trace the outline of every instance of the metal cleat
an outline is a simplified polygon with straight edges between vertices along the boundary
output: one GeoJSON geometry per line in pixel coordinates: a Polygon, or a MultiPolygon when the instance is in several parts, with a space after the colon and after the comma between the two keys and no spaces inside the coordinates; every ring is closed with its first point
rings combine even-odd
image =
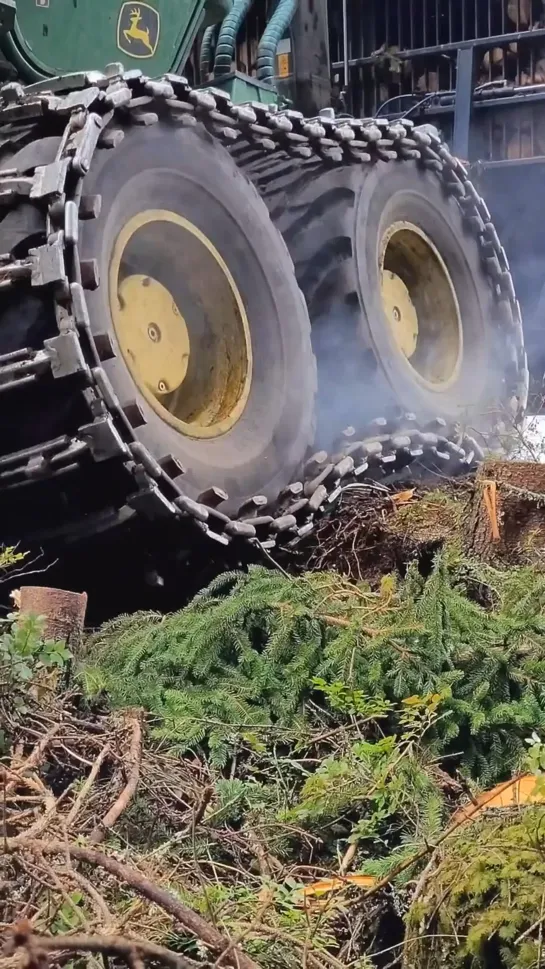
{"type": "Polygon", "coordinates": [[[257,122],[257,117],[256,113],[251,106],[245,104],[241,105],[233,105],[231,109],[231,114],[241,122],[250,124],[257,122]]]}
{"type": "Polygon", "coordinates": [[[199,494],[197,501],[208,508],[216,508],[223,503],[228,500],[228,493],[219,487],[213,486],[199,494]]]}
{"type": "Polygon", "coordinates": [[[39,166],[35,169],[34,174],[31,180],[31,185],[29,194],[31,199],[35,199],[59,197],[63,194],[67,175],[70,164],[70,160],[66,158],[51,163],[45,166],[39,166]]]}
{"type": "Polygon", "coordinates": [[[169,98],[174,98],[175,94],[173,86],[170,82],[163,80],[157,81],[149,80],[144,83],[145,90],[154,97],[169,98]]]}
{"type": "Polygon", "coordinates": [[[104,99],[104,93],[96,86],[92,86],[69,92],[64,97],[58,98],[55,108],[56,113],[61,114],[69,114],[78,109],[90,110],[90,108],[104,99]]]}
{"type": "Polygon", "coordinates": [[[206,91],[201,91],[191,90],[189,93],[189,99],[195,103],[198,107],[208,111],[216,108],[216,101],[214,97],[206,91]]]}
{"type": "Polygon", "coordinates": [[[122,81],[121,81],[109,86],[104,93],[104,101],[107,107],[115,109],[126,105],[131,101],[132,93],[129,87],[122,81]]]}
{"type": "Polygon", "coordinates": [[[72,167],[75,172],[81,175],[85,175],[89,170],[94,152],[104,123],[98,114],[90,113],[82,129],[71,136],[67,149],[67,153],[73,153],[72,167]]]}
{"type": "Polygon", "coordinates": [[[58,379],[77,374],[89,374],[90,372],[85,360],[77,333],[73,331],[64,333],[44,341],[44,347],[50,358],[52,375],[54,379],[58,379]]]}
{"type": "Polygon", "coordinates": [[[202,523],[206,523],[209,517],[209,513],[207,508],[199,502],[195,501],[187,496],[181,496],[174,499],[174,504],[186,515],[202,523]]]}
{"type": "Polygon", "coordinates": [[[127,504],[136,511],[142,514],[149,519],[153,520],[159,518],[169,518],[177,515],[177,507],[163,495],[154,481],[150,481],[148,487],[137,492],[129,496],[127,500],[127,504]]]}
{"type": "Polygon", "coordinates": [[[92,423],[80,426],[78,433],[81,438],[88,446],[92,456],[97,463],[113,458],[130,457],[130,451],[123,441],[110,416],[96,418],[92,423]]]}
{"type": "Polygon", "coordinates": [[[58,233],[52,242],[34,249],[29,249],[29,254],[31,270],[31,284],[34,288],[54,284],[67,285],[67,279],[64,260],[64,254],[63,233],[58,233]]]}

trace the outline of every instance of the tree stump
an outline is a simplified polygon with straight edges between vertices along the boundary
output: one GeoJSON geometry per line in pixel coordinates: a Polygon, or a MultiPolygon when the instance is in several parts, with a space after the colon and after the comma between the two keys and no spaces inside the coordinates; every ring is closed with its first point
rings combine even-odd
{"type": "Polygon", "coordinates": [[[470,502],[464,543],[468,552],[493,565],[519,565],[545,561],[545,464],[494,460],[486,462],[479,470],[470,502]]]}
{"type": "Polygon", "coordinates": [[[46,639],[62,640],[74,650],[78,648],[82,639],[87,602],[87,593],[79,593],[47,587],[22,586],[20,590],[20,614],[31,614],[44,617],[44,635],[46,639]]]}

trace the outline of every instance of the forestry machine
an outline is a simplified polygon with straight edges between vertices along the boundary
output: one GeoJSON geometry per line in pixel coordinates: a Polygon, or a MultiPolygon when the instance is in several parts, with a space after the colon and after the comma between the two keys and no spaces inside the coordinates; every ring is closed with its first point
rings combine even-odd
{"type": "Polygon", "coordinates": [[[170,538],[189,525],[225,545],[253,539],[265,547],[298,542],[344,487],[424,469],[449,474],[478,460],[485,436],[519,417],[526,405],[527,373],[520,313],[507,260],[486,205],[432,125],[350,116],[330,85],[326,0],[320,0],[164,0],[0,0],[0,318],[0,537],[3,542],[75,541],[129,522],[148,521],[170,538]]]}

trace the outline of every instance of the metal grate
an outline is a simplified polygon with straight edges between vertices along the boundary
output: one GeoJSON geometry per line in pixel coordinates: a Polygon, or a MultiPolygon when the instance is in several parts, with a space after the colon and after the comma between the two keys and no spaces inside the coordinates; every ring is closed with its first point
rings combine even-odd
{"type": "Polygon", "coordinates": [[[403,102],[388,105],[388,112],[405,109],[427,94],[453,91],[456,83],[456,56],[460,45],[475,47],[476,85],[502,84],[507,87],[527,89],[535,85],[545,85],[545,0],[372,0],[363,5],[360,0],[347,0],[347,51],[344,50],[342,6],[337,0],[330,0],[331,61],[338,85],[343,87],[346,52],[348,72],[347,99],[351,110],[358,115],[376,114],[385,103],[403,97],[403,102]]]}

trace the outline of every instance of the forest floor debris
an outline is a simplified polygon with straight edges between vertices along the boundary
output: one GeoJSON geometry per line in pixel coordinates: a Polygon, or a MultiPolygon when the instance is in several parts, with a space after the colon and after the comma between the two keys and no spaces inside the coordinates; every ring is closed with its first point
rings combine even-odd
{"type": "Polygon", "coordinates": [[[460,543],[463,520],[473,488],[473,482],[452,480],[447,487],[414,487],[393,491],[385,489],[356,490],[343,496],[335,515],[321,520],[309,545],[308,555],[304,556],[306,569],[319,571],[329,569],[338,572],[355,581],[367,581],[375,585],[384,575],[397,570],[404,571],[408,562],[422,556],[430,558],[446,543],[460,543]]]}
{"type": "MultiPolygon", "coordinates": [[[[476,485],[459,481],[446,489],[405,488],[344,497],[337,517],[323,521],[310,554],[311,570],[293,577],[259,567],[223,574],[181,611],[166,615],[143,613],[119,617],[98,630],[75,659],[61,644],[39,640],[34,620],[22,617],[0,639],[0,921],[3,944],[0,968],[167,966],[177,969],[342,969],[436,968],[447,950],[454,968],[473,958],[486,968],[530,969],[542,959],[544,919],[536,888],[545,874],[540,832],[545,808],[545,579],[538,556],[518,568],[501,568],[464,555],[476,485]]],[[[478,496],[490,543],[503,526],[501,501],[487,501],[478,496]]]]}

